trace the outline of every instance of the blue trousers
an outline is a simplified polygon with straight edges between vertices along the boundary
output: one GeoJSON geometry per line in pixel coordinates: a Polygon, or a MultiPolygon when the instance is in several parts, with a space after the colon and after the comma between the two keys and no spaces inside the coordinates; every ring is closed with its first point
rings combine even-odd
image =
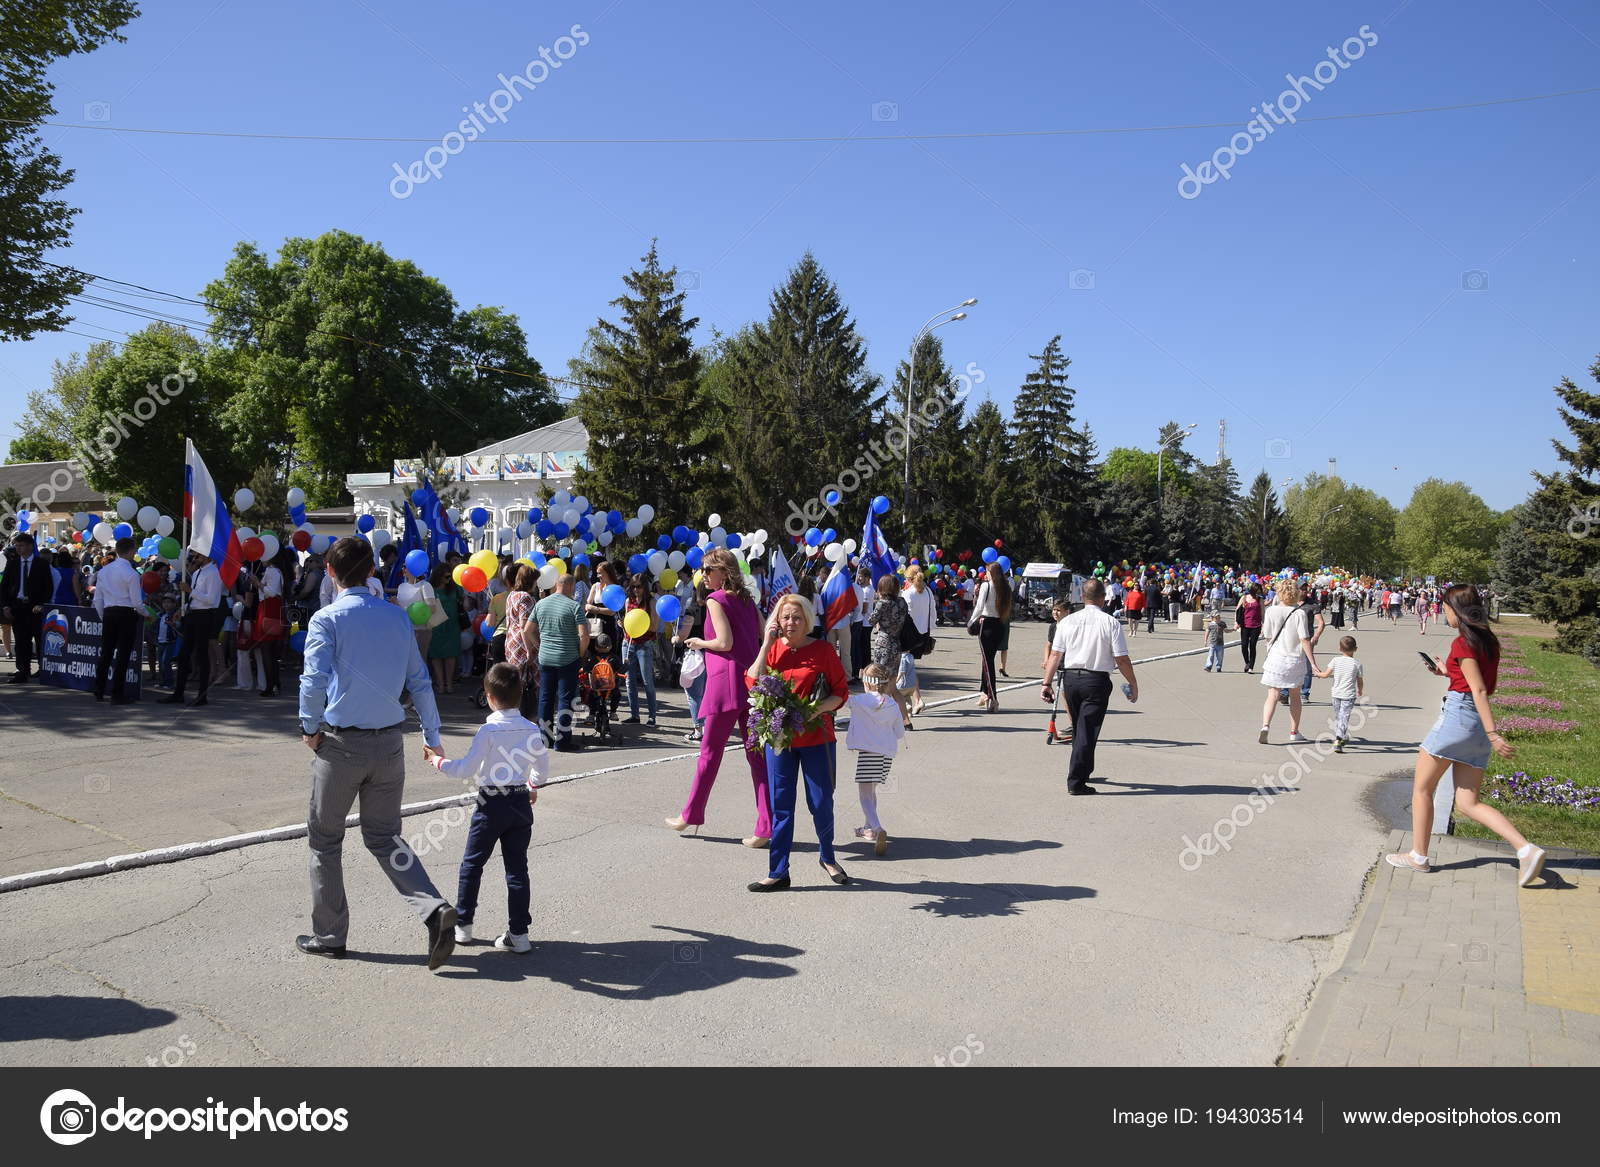
{"type": "Polygon", "coordinates": [[[1223,662],[1224,646],[1208,646],[1205,668],[1221,671],[1223,662]]]}
{"type": "Polygon", "coordinates": [[[579,666],[576,660],[569,664],[557,666],[540,665],[539,706],[540,724],[546,738],[556,750],[572,750],[572,725],[575,715],[572,710],[576,698],[579,666]]]}
{"type": "Polygon", "coordinates": [[[654,642],[646,642],[637,644],[629,642],[623,645],[623,656],[625,662],[630,715],[637,718],[639,711],[639,695],[641,687],[646,694],[649,719],[654,720],[657,715],[657,700],[655,680],[654,642]]]}
{"type": "Polygon", "coordinates": [[[772,818],[772,833],[769,848],[769,876],[775,877],[787,876],[795,826],[795,814],[799,782],[803,772],[808,807],[816,830],[821,862],[834,863],[833,840],[834,821],[833,800],[835,784],[835,743],[825,743],[776,753],[769,748],[766,753],[769,793],[772,818]]]}
{"type": "Polygon", "coordinates": [[[470,925],[474,919],[483,869],[498,843],[505,871],[508,899],[508,930],[514,934],[526,934],[531,923],[527,852],[531,841],[532,812],[525,786],[480,788],[477,806],[471,820],[458,882],[457,908],[460,924],[470,925]]]}

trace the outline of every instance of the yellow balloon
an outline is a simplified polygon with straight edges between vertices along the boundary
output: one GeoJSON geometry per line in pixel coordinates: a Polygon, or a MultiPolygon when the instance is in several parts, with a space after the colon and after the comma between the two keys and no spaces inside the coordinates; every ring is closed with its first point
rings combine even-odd
{"type": "Polygon", "coordinates": [[[457,564],[452,570],[451,577],[454,583],[460,586],[462,573],[469,564],[457,564]]]}
{"type": "Polygon", "coordinates": [[[536,566],[530,558],[526,556],[523,556],[516,560],[516,563],[527,566],[531,568],[536,566]]]}
{"type": "Polygon", "coordinates": [[[486,549],[473,554],[468,561],[470,565],[476,567],[488,577],[492,578],[499,571],[499,562],[498,557],[493,551],[486,549]]]}
{"type": "Polygon", "coordinates": [[[624,629],[629,637],[638,638],[649,631],[650,619],[647,613],[642,609],[637,608],[628,612],[623,620],[624,629]]]}
{"type": "Polygon", "coordinates": [[[675,586],[678,580],[677,572],[672,569],[668,568],[662,571],[658,578],[659,584],[662,591],[671,591],[675,586]]]}
{"type": "Polygon", "coordinates": [[[555,557],[548,560],[548,565],[553,565],[556,569],[558,576],[566,573],[568,569],[566,561],[558,557],[555,557]]]}

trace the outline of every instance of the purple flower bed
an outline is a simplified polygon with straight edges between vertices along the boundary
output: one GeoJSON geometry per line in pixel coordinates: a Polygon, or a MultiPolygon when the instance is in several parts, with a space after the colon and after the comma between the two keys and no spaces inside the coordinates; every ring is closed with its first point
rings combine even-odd
{"type": "Polygon", "coordinates": [[[1553,699],[1541,696],[1528,694],[1520,695],[1507,695],[1503,696],[1497,693],[1491,699],[1495,704],[1508,707],[1533,708],[1559,712],[1565,708],[1562,703],[1553,699]]]}
{"type": "Polygon", "coordinates": [[[1500,667],[1498,671],[1498,676],[1532,676],[1533,672],[1530,668],[1513,665],[1500,667]]]}
{"type": "Polygon", "coordinates": [[[1513,679],[1499,684],[1498,688],[1508,690],[1528,690],[1541,689],[1545,687],[1545,682],[1537,680],[1513,679]]]}
{"type": "Polygon", "coordinates": [[[1497,727],[1503,731],[1512,731],[1528,733],[1563,733],[1572,731],[1578,728],[1579,723],[1575,721],[1536,717],[1514,716],[1498,720],[1497,727]]]}
{"type": "Polygon", "coordinates": [[[1531,778],[1524,772],[1519,771],[1510,776],[1499,774],[1493,775],[1488,793],[1504,802],[1549,805],[1581,811],[1594,811],[1600,808],[1600,789],[1578,787],[1571,781],[1557,781],[1552,775],[1537,779],[1531,778]]]}

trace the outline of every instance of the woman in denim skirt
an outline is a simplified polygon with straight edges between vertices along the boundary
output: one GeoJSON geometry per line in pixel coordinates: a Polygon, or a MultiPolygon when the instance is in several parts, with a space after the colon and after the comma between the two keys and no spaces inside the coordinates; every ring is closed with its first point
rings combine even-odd
{"type": "Polygon", "coordinates": [[[1523,837],[1500,811],[1479,802],[1479,792],[1491,753],[1510,760],[1514,749],[1495,729],[1489,698],[1495,691],[1500,653],[1498,641],[1488,624],[1486,608],[1475,586],[1455,585],[1443,595],[1444,618],[1458,633],[1441,668],[1436,657],[1429,670],[1450,680],[1438,718],[1421,746],[1415,769],[1412,805],[1413,851],[1387,855],[1389,865],[1423,873],[1432,869],[1428,854],[1415,848],[1420,840],[1426,847],[1432,831],[1434,792],[1447,769],[1454,768],[1455,805],[1462,814],[1499,835],[1516,849],[1519,871],[1518,884],[1524,888],[1540,875],[1546,853],[1523,837]]]}

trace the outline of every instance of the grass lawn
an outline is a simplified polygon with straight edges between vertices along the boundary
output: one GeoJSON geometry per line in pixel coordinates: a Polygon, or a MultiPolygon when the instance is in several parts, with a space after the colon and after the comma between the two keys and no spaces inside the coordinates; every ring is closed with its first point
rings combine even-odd
{"type": "MultiPolygon", "coordinates": [[[[1579,657],[1546,648],[1543,638],[1509,634],[1497,627],[1506,653],[1520,653],[1523,664],[1534,672],[1532,678],[1511,678],[1504,673],[1511,662],[1503,662],[1498,696],[1507,696],[1518,690],[1505,688],[1506,682],[1517,679],[1542,681],[1543,689],[1527,691],[1562,702],[1561,712],[1496,707],[1497,720],[1518,714],[1579,722],[1577,729],[1564,733],[1505,732],[1517,752],[1509,762],[1491,756],[1486,788],[1496,773],[1524,772],[1531,778],[1550,776],[1586,787],[1600,787],[1600,671],[1579,657]]],[[[1523,834],[1543,847],[1560,846],[1600,855],[1600,810],[1584,811],[1534,804],[1507,803],[1491,798],[1486,800],[1505,813],[1523,834]]],[[[1496,837],[1476,824],[1457,816],[1456,832],[1471,837],[1496,837]]]]}

